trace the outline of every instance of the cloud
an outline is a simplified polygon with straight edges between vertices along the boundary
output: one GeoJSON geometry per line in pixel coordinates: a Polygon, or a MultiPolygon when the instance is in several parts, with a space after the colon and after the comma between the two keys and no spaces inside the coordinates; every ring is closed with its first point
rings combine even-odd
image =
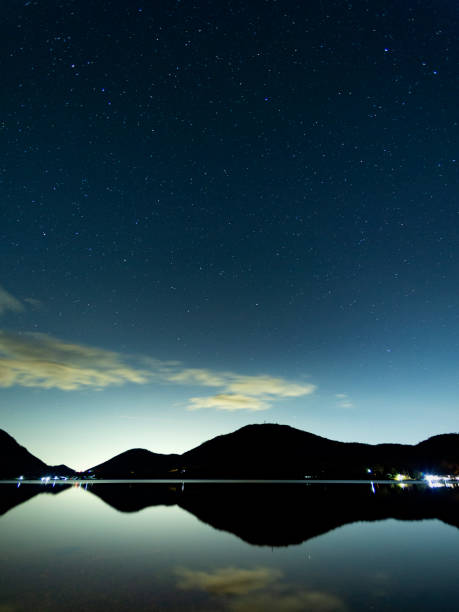
{"type": "Polygon", "coordinates": [[[22,303],[8,292],[0,286],[0,316],[9,311],[19,313],[24,311],[25,309],[22,303]]]}
{"type": "Polygon", "coordinates": [[[110,386],[128,383],[143,384],[154,381],[219,389],[215,394],[204,397],[190,397],[188,410],[213,409],[224,411],[260,411],[269,409],[272,401],[279,398],[297,397],[311,394],[316,388],[311,384],[301,384],[267,375],[248,376],[230,372],[216,372],[206,369],[186,368],[176,361],[162,361],[148,357],[126,357],[116,352],[64,341],[43,333],[11,333],[0,330],[0,387],[10,387],[16,385],[26,387],[55,388],[67,391],[89,388],[101,389],[110,386]]]}
{"type": "Polygon", "coordinates": [[[208,387],[222,387],[222,393],[206,397],[194,397],[190,399],[189,410],[196,410],[206,408],[231,411],[240,410],[257,411],[269,409],[269,401],[278,398],[298,397],[312,394],[317,387],[309,383],[299,384],[282,378],[265,375],[242,375],[230,372],[223,372],[217,373],[206,369],[186,368],[178,371],[170,371],[165,375],[168,381],[183,384],[196,385],[208,387]]]}
{"type": "Polygon", "coordinates": [[[0,286],[0,316],[7,312],[21,313],[25,312],[28,307],[30,307],[36,310],[41,308],[43,304],[40,300],[30,297],[24,298],[22,302],[0,286]]]}
{"type": "Polygon", "coordinates": [[[236,393],[240,392],[250,395],[270,395],[280,397],[297,397],[310,394],[314,392],[315,386],[311,384],[299,384],[293,383],[281,378],[276,378],[264,375],[258,376],[238,376],[226,386],[228,390],[236,393]]]}
{"type": "Polygon", "coordinates": [[[341,400],[337,403],[338,407],[345,408],[352,408],[353,404],[347,394],[343,393],[340,393],[335,395],[336,399],[341,400]]]}
{"type": "Polygon", "coordinates": [[[42,301],[34,298],[24,298],[24,302],[25,302],[31,306],[34,310],[40,309],[44,306],[43,305],[42,301]]]}
{"type": "Polygon", "coordinates": [[[187,409],[191,411],[206,408],[214,408],[218,410],[235,411],[241,410],[258,411],[266,410],[270,407],[268,403],[257,398],[239,394],[231,394],[223,393],[212,396],[202,397],[194,397],[190,398],[190,404],[187,409]]]}
{"type": "Polygon", "coordinates": [[[228,374],[217,374],[211,371],[204,369],[190,368],[186,368],[179,371],[175,371],[171,372],[167,375],[167,379],[172,382],[177,382],[183,384],[197,385],[202,386],[217,387],[224,386],[226,381],[226,377],[232,375],[228,374]]]}
{"type": "Polygon", "coordinates": [[[208,572],[192,570],[185,568],[180,568],[175,571],[180,578],[177,587],[183,590],[200,590],[219,595],[245,595],[255,590],[264,589],[271,583],[279,579],[283,574],[278,570],[266,567],[259,567],[252,569],[229,567],[212,570],[208,572]]]}
{"type": "Polygon", "coordinates": [[[117,385],[129,382],[142,384],[148,382],[152,375],[149,371],[136,368],[125,363],[117,353],[96,348],[65,342],[43,333],[30,333],[16,334],[0,331],[0,387],[9,387],[16,385],[27,387],[56,388],[63,390],[74,390],[84,388],[102,388],[112,385],[117,385]]]}

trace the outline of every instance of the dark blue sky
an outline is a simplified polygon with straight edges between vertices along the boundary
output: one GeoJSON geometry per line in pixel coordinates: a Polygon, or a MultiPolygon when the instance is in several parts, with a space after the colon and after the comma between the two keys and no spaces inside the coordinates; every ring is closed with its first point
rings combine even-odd
{"type": "Polygon", "coordinates": [[[45,460],[85,467],[134,445],[158,451],[179,451],[250,422],[276,421],[342,440],[414,442],[436,433],[458,430],[459,344],[458,59],[459,10],[455,1],[204,2],[28,1],[4,0],[0,27],[1,113],[1,216],[0,369],[1,425],[45,460]]]}

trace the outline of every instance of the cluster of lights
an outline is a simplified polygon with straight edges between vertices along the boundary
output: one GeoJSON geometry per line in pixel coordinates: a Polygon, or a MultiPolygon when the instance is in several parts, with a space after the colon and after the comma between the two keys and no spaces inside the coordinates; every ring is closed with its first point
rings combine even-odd
{"type": "Polygon", "coordinates": [[[441,476],[428,474],[425,474],[424,477],[425,480],[431,488],[450,487],[456,485],[459,481],[459,477],[454,477],[449,475],[445,476],[441,476]]]}

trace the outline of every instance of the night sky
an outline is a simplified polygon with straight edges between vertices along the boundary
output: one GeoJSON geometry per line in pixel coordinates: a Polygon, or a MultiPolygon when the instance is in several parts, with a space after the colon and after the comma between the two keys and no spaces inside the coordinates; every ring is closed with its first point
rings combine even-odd
{"type": "Polygon", "coordinates": [[[257,422],[281,422],[333,439],[369,442],[415,442],[437,433],[459,431],[459,289],[458,110],[459,10],[457,0],[232,1],[3,0],[0,27],[1,112],[0,117],[1,270],[0,281],[0,426],[45,461],[85,469],[133,446],[160,452],[183,452],[211,437],[257,422]]]}

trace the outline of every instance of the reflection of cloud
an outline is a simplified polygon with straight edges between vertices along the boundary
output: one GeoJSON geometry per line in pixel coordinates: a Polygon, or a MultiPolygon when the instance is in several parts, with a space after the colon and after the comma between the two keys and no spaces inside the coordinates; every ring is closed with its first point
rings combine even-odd
{"type": "Polygon", "coordinates": [[[176,571],[180,578],[178,585],[179,588],[185,590],[200,590],[219,595],[244,595],[256,590],[265,588],[271,583],[277,580],[281,577],[282,573],[278,570],[266,567],[261,567],[250,569],[230,567],[226,568],[222,568],[207,572],[191,570],[186,568],[181,568],[176,571]]]}
{"type": "Polygon", "coordinates": [[[24,307],[21,302],[0,286],[0,315],[1,315],[8,311],[13,312],[24,312],[24,307]]]}
{"type": "Polygon", "coordinates": [[[256,593],[243,597],[234,599],[229,605],[229,609],[233,612],[339,612],[344,612],[346,608],[343,602],[335,596],[325,592],[301,590],[293,591],[290,590],[282,592],[256,593]]]}
{"type": "Polygon", "coordinates": [[[153,380],[184,385],[220,388],[221,392],[205,397],[191,397],[188,410],[196,410],[207,408],[229,411],[259,411],[268,409],[275,398],[296,397],[312,393],[316,387],[310,384],[299,384],[280,378],[275,378],[267,375],[251,376],[227,372],[215,372],[206,369],[184,368],[179,362],[155,360],[149,357],[138,357],[136,366],[119,353],[98,348],[64,341],[42,333],[11,333],[0,330],[0,387],[9,387],[16,385],[27,387],[56,388],[64,390],[74,390],[84,388],[100,388],[127,383],[144,384],[153,380]]]}
{"type": "Polygon", "coordinates": [[[8,387],[18,385],[29,387],[58,388],[64,390],[71,390],[88,387],[100,388],[128,382],[143,383],[149,381],[149,372],[126,365],[117,353],[87,346],[68,343],[41,333],[32,333],[16,334],[0,331],[0,387],[8,387]]]}
{"type": "Polygon", "coordinates": [[[200,571],[183,568],[177,569],[176,573],[179,577],[178,588],[185,590],[193,590],[204,591],[221,599],[218,603],[231,612],[296,612],[345,612],[346,606],[339,598],[329,593],[298,588],[281,582],[282,572],[276,569],[267,567],[258,567],[251,569],[229,567],[205,571],[200,571]]]}
{"type": "Polygon", "coordinates": [[[243,410],[256,411],[261,411],[269,408],[269,404],[257,398],[238,394],[227,394],[223,393],[212,396],[202,397],[194,397],[190,398],[190,405],[188,406],[188,410],[192,411],[204,408],[214,408],[218,410],[233,411],[243,410]]]}

